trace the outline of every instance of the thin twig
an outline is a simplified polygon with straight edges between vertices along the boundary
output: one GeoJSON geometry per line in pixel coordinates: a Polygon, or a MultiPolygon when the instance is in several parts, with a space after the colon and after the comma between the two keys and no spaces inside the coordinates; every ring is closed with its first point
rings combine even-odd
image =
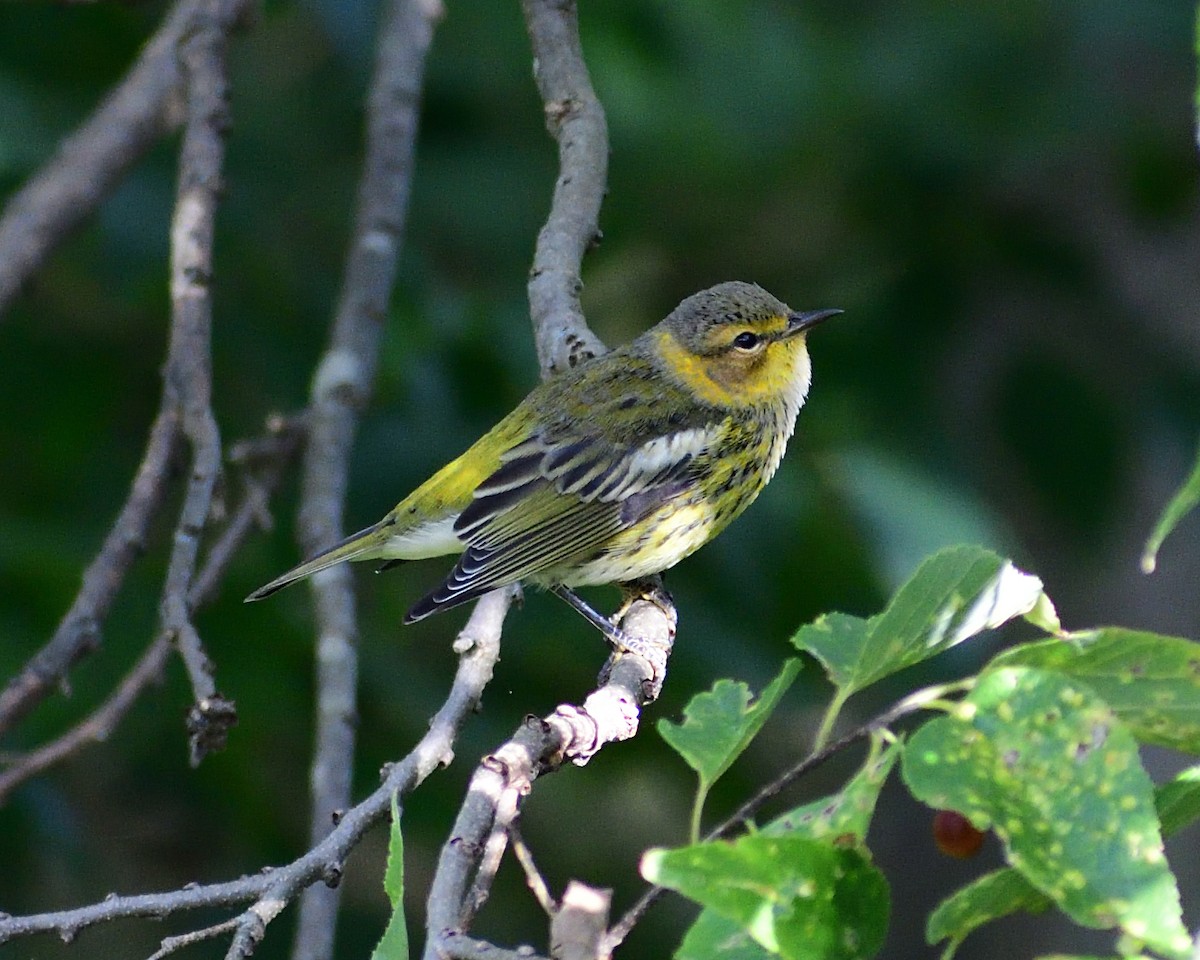
{"type": "Polygon", "coordinates": [[[122,81],[75,133],[63,141],[54,157],[9,200],[0,219],[0,312],[1,316],[57,246],[79,226],[114,189],[127,170],[182,119],[179,101],[181,78],[176,49],[202,0],[182,0],[176,3],[122,81]]]}
{"type": "Polygon", "coordinates": [[[666,623],[661,610],[656,617],[645,617],[645,608],[653,605],[649,600],[633,602],[620,624],[622,631],[637,638],[647,654],[614,654],[602,675],[603,684],[579,706],[564,704],[544,719],[527,718],[511,739],[484,760],[476,770],[448,841],[443,847],[427,900],[427,939],[424,960],[437,960],[448,953],[447,939],[464,932],[488,895],[500,835],[507,838],[508,826],[538,776],[555,771],[568,761],[583,765],[607,743],[632,737],[637,731],[640,709],[657,695],[663,676],[662,669],[674,638],[673,628],[656,635],[630,632],[634,626],[666,623]]]}
{"type": "Polygon", "coordinates": [[[160,949],[150,956],[147,960],[160,960],[179,950],[192,945],[222,936],[233,931],[237,924],[237,919],[233,918],[202,929],[175,936],[167,937],[161,941],[160,949]]]}
{"type": "MultiPolygon", "coordinates": [[[[303,432],[297,420],[276,419],[269,427],[268,437],[240,443],[235,447],[230,460],[245,463],[244,495],[220,536],[208,551],[204,564],[194,580],[189,602],[195,610],[211,598],[231,559],[257,522],[264,517],[270,497],[278,486],[287,465],[297,452],[303,432]]],[[[11,761],[11,765],[0,774],[0,807],[17,786],[90,744],[106,741],[146,688],[160,679],[172,649],[168,636],[161,634],[151,642],[138,660],[105,701],[87,718],[54,740],[11,761]]]]}
{"type": "Polygon", "coordinates": [[[608,150],[607,127],[603,109],[592,87],[579,38],[577,10],[574,0],[521,0],[533,52],[534,75],[543,103],[547,127],[559,146],[559,172],[547,221],[538,236],[528,289],[535,341],[543,379],[607,350],[588,327],[580,305],[581,265],[584,253],[600,239],[598,220],[606,185],[608,150]]]}
{"type": "Polygon", "coordinates": [[[132,483],[128,497],[101,548],[83,575],[80,590],[49,641],[0,692],[0,736],[9,730],[64,682],[68,672],[80,659],[99,645],[105,619],[131,565],[144,552],[151,525],[164,504],[170,470],[180,439],[180,417],[165,400],[149,432],[145,454],[132,483]]]}
{"type": "MultiPolygon", "coordinates": [[[[325,839],[288,865],[229,882],[209,885],[191,885],[179,890],[135,896],[115,896],[85,907],[22,917],[0,916],[0,943],[42,932],[54,932],[64,939],[73,939],[80,930],[96,924],[126,917],[164,917],[184,910],[235,905],[253,900],[261,915],[273,917],[304,887],[338,869],[369,828],[389,814],[392,793],[405,796],[452,756],[453,744],[464,721],[475,711],[498,658],[502,623],[516,591],[506,588],[485,596],[477,604],[454,647],[461,655],[452,690],[421,741],[403,760],[386,769],[382,785],[345,814],[325,839]]],[[[239,927],[248,925],[245,913],[237,918],[239,927]]]]}
{"type": "MultiPolygon", "coordinates": [[[[304,462],[298,537],[307,556],[342,538],[350,455],[359,413],[369,398],[378,362],[379,344],[396,270],[410,194],[424,65],[435,27],[443,12],[439,0],[391,0],[381,29],[370,92],[366,153],[358,194],[355,233],[348,253],[330,343],[313,380],[310,436],[304,462]]],[[[355,741],[357,677],[357,623],[351,575],[344,567],[312,579],[316,627],[316,736],[310,782],[310,841],[316,843],[329,831],[332,813],[349,805],[355,741]]],[[[332,956],[340,891],[335,886],[313,887],[304,891],[292,951],[293,960],[325,960],[332,956]]]]}
{"type": "Polygon", "coordinates": [[[197,8],[194,20],[181,43],[180,58],[186,86],[187,120],[181,147],[175,208],[171,230],[171,275],[172,321],[164,389],[181,412],[183,430],[192,451],[191,466],[159,607],[162,630],[176,641],[191,681],[194,703],[189,715],[191,762],[197,764],[209,751],[223,747],[229,726],[236,721],[231,704],[217,693],[211,665],[194,624],[189,598],[200,552],[200,538],[212,512],[221,469],[220,435],[212,409],[211,331],[212,323],[211,295],[215,216],[221,190],[225,132],[229,124],[226,67],[226,32],[229,27],[229,0],[209,0],[197,8]]]}
{"type": "Polygon", "coordinates": [[[146,687],[160,679],[173,648],[168,639],[160,634],[149,646],[112,693],[91,715],[62,735],[40,747],[18,757],[0,775],[0,806],[4,805],[12,791],[21,784],[63,760],[88,744],[106,741],[146,687]]]}
{"type": "Polygon", "coordinates": [[[514,854],[526,877],[527,885],[544,912],[549,916],[553,916],[558,907],[543,876],[538,869],[532,853],[520,832],[518,823],[515,819],[509,826],[508,831],[514,854]]]}

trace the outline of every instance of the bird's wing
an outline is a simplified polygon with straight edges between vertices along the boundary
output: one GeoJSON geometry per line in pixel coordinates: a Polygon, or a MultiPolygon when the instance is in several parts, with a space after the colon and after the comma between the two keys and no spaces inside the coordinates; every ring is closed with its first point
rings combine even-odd
{"type": "Polygon", "coordinates": [[[500,467],[478,486],[473,499],[455,522],[455,531],[468,546],[444,583],[409,612],[408,622],[477,597],[490,590],[543,571],[587,561],[611,538],[634,524],[665,501],[686,491],[697,479],[696,461],[704,456],[715,436],[716,424],[680,429],[633,446],[617,445],[595,434],[581,433],[549,439],[536,435],[504,453],[500,467]]]}

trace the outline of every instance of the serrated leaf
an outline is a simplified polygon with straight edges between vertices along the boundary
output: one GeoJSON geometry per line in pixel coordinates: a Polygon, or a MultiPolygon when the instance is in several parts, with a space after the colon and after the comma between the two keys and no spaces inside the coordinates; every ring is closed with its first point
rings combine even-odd
{"type": "Polygon", "coordinates": [[[745,749],[769,717],[800,670],[801,664],[797,658],[786,660],[781,671],[755,700],[746,683],[725,679],[717,681],[710,691],[694,696],[684,709],[684,721],[678,724],[665,719],[659,720],[657,727],[661,736],[697,773],[705,790],[725,772],[745,749]]]}
{"type": "Polygon", "coordinates": [[[1200,645],[1187,639],[1119,628],[1108,628],[1070,635],[1067,639],[1028,644],[1006,651],[993,660],[991,666],[1029,666],[1053,671],[1083,681],[1110,706],[1140,741],[1183,751],[1200,754],[1200,645]]]}
{"type": "Polygon", "coordinates": [[[1167,956],[1182,958],[1190,954],[1190,939],[1182,924],[1178,890],[1164,857],[1151,783],[1140,763],[1136,741],[1108,707],[1087,686],[1047,671],[1017,667],[986,671],[963,703],[962,716],[942,717],[926,723],[911,738],[904,752],[903,775],[914,795],[932,807],[960,811],[979,829],[993,828],[1003,842],[1010,863],[1076,921],[1088,927],[1117,928],[1167,956]]]}
{"type": "Polygon", "coordinates": [[[391,818],[388,849],[383,886],[392,907],[392,912],[384,932],[372,955],[371,960],[409,960],[409,951],[403,903],[404,890],[403,843],[397,794],[393,793],[391,800],[391,818]]]}
{"type": "Polygon", "coordinates": [[[1158,552],[1162,544],[1179,523],[1200,501],[1200,449],[1197,458],[1189,475],[1168,503],[1146,543],[1141,560],[1142,571],[1148,574],[1153,573],[1156,568],[1158,552]]]}
{"type": "MultiPolygon", "coordinates": [[[[932,945],[945,939],[951,942],[942,960],[950,960],[958,945],[979,926],[1021,910],[1031,913],[1041,913],[1052,903],[1047,896],[1034,888],[1024,876],[1013,868],[1007,867],[982,876],[945,899],[931,915],[926,928],[927,942],[932,945]]],[[[1155,788],[1155,805],[1164,838],[1171,835],[1200,817],[1200,765],[1183,771],[1170,781],[1155,788]]]]}
{"type": "Polygon", "coordinates": [[[797,648],[811,653],[822,663],[842,699],[885,677],[929,658],[988,629],[994,628],[1016,617],[1036,611],[1040,623],[1050,619],[1040,580],[1018,570],[1008,561],[983,548],[966,546],[943,550],[924,561],[912,578],[898,591],[881,614],[866,620],[841,614],[828,614],[801,628],[791,641],[797,648]]]}
{"type": "Polygon", "coordinates": [[[766,950],[790,960],[867,960],[882,946],[887,921],[888,899],[886,880],[859,850],[792,836],[772,837],[754,833],[732,842],[717,841],[671,850],[650,850],[642,859],[642,874],[647,880],[675,890],[735,922],[766,950]]]}
{"type": "Polygon", "coordinates": [[[884,746],[881,732],[873,736],[870,754],[856,775],[837,793],[798,807],[780,816],[762,828],[761,833],[772,836],[786,833],[818,840],[829,840],[852,837],[861,842],[865,840],[880,792],[900,754],[900,745],[897,741],[884,746]]]}
{"type": "Polygon", "coordinates": [[[961,942],[977,928],[993,920],[1022,910],[1032,913],[1040,913],[1052,904],[1050,899],[1032,886],[1024,876],[1013,868],[1003,868],[979,877],[944,900],[929,917],[926,927],[926,941],[932,945],[944,940],[951,940],[950,946],[943,955],[943,960],[949,960],[961,942]]]}

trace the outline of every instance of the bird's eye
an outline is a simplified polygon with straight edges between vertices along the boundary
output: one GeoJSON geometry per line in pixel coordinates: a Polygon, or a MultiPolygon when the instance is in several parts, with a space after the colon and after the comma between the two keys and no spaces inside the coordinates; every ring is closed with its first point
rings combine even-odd
{"type": "Polygon", "coordinates": [[[760,342],[760,337],[753,332],[745,331],[736,336],[732,342],[735,347],[744,350],[750,350],[755,348],[760,342]]]}

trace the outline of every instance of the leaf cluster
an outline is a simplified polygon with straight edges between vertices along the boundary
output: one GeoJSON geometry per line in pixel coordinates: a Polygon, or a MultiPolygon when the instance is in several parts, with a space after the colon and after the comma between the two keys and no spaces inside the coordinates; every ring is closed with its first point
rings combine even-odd
{"type": "Polygon", "coordinates": [[[1163,838],[1200,817],[1200,765],[1156,787],[1142,764],[1138,747],[1147,743],[1192,755],[1200,753],[1200,645],[1185,639],[1113,627],[1069,633],[1062,631],[1040,581],[986,549],[956,546],[926,560],[879,615],[866,619],[830,613],[798,629],[793,646],[819,660],[834,688],[812,755],[824,756],[837,716],[849,698],[875,682],[1020,617],[1038,628],[1038,637],[1001,652],[972,677],[912,694],[871,728],[868,757],[841,790],[725,840],[723,829],[700,840],[701,809],[709,790],[757,734],[796,676],[800,664],[791,658],[756,701],[746,685],[723,679],[691,702],[681,724],[660,723],[663,737],[699,775],[691,845],[649,851],[642,861],[644,877],[703,905],[676,956],[685,959],[872,958],[883,945],[889,914],[888,884],[865,842],[880,790],[895,767],[912,795],[934,809],[954,811],[999,839],[1009,866],[979,877],[946,899],[927,919],[928,943],[944,943],[943,960],[951,959],[964,938],[984,924],[1017,911],[1060,910],[1080,926],[1112,930],[1121,956],[1192,957],[1193,943],[1183,925],[1177,882],[1164,855],[1163,838]],[[891,728],[897,718],[919,712],[924,721],[905,735],[891,728]]]}

